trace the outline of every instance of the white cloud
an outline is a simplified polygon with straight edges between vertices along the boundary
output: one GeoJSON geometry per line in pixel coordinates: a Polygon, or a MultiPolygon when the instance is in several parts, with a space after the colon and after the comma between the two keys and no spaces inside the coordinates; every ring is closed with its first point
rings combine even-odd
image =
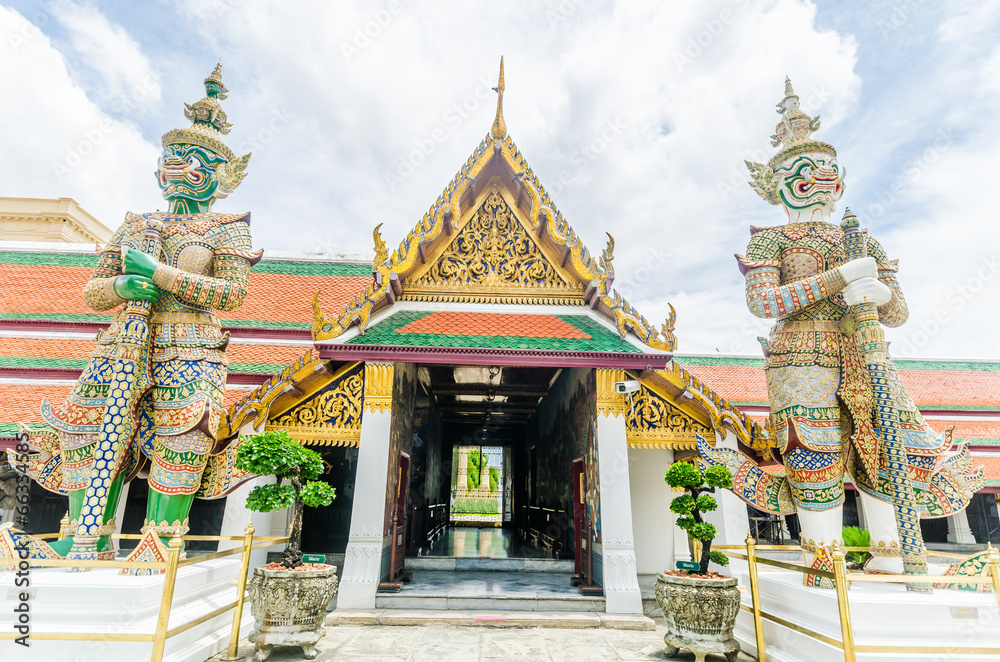
{"type": "Polygon", "coordinates": [[[74,53],[74,64],[82,65],[84,75],[92,74],[96,82],[89,89],[105,107],[122,113],[160,103],[161,89],[159,78],[138,43],[118,24],[113,23],[94,6],[66,0],[59,0],[48,5],[51,13],[66,31],[69,49],[74,53]]]}
{"type": "MultiPolygon", "coordinates": [[[[781,211],[762,202],[747,186],[743,158],[767,159],[785,74],[790,76],[807,112],[823,114],[819,138],[835,144],[849,173],[846,203],[859,212],[894,257],[902,257],[902,277],[916,325],[939,306],[986,245],[998,245],[987,189],[1000,134],[998,68],[996,2],[973,11],[956,2],[940,10],[950,19],[936,23],[937,5],[921,5],[888,35],[870,27],[870,7],[846,8],[836,30],[818,26],[816,6],[805,0],[719,0],[697,3],[629,2],[485,3],[382,0],[318,3],[293,12],[278,0],[187,0],[155,29],[185,35],[183,58],[169,44],[136,32],[131,36],[94,10],[74,4],[65,24],[73,36],[66,52],[74,67],[100,72],[100,81],[83,76],[78,89],[44,36],[40,57],[24,58],[7,85],[25,91],[33,71],[71,102],[61,108],[46,98],[45,111],[13,145],[44,143],[61,154],[102,117],[97,107],[150,67],[143,53],[172,70],[168,89],[200,90],[200,81],[222,54],[233,149],[254,152],[248,178],[219,209],[253,209],[255,243],[265,248],[371,253],[371,228],[379,223],[390,246],[408,233],[486,133],[493,119],[497,60],[506,55],[505,115],[510,132],[570,223],[595,253],[601,251],[608,230],[617,238],[617,284],[652,322],[666,317],[668,300],[676,306],[682,351],[759,352],[755,340],[767,327],[748,313],[733,253],[745,250],[750,225],[777,225],[785,220],[781,211]],[[73,40],[111,32],[104,53],[112,63],[106,71],[73,40]],[[933,54],[917,68],[907,60],[908,36],[931,34],[919,52],[933,54]],[[932,163],[919,161],[943,131],[952,137],[932,163]],[[870,213],[896,179],[902,186],[883,212],[870,213]]],[[[111,142],[120,172],[142,171],[138,179],[91,180],[80,201],[91,211],[161,206],[151,175],[156,150],[111,142]]],[[[967,305],[918,354],[998,356],[991,330],[997,318],[984,287],[979,303],[967,305]]],[[[34,178],[16,172],[3,181],[32,191],[43,182],[55,195],[68,193],[48,168],[34,178]]],[[[173,120],[155,133],[180,125],[180,98],[164,101],[173,120]]],[[[899,345],[912,323],[892,335],[899,345]]]]}
{"type": "MultiPolygon", "coordinates": [[[[227,71],[253,80],[254,91],[235,88],[227,107],[237,135],[255,134],[268,124],[275,110],[288,109],[297,118],[256,152],[238,204],[255,209],[255,239],[264,246],[305,247],[319,236],[339,251],[362,252],[370,249],[370,227],[384,221],[383,234],[391,244],[409,231],[489,129],[495,105],[492,86],[500,53],[506,56],[505,114],[510,132],[566,217],[593,250],[600,251],[608,229],[616,235],[621,286],[645,262],[648,249],[669,250],[671,258],[628,294],[650,319],[661,319],[668,313],[664,298],[677,299],[679,324],[690,329],[726,328],[737,334],[745,313],[740,277],[732,254],[745,248],[749,222],[781,223],[780,212],[764,207],[746,185],[741,161],[756,147],[768,146],[786,73],[792,76],[807,107],[822,108],[825,122],[834,126],[853,104],[860,84],[854,72],[854,40],[814,26],[815,8],[797,0],[761,4],[739,0],[708,3],[562,3],[559,10],[529,2],[484,5],[454,2],[429,4],[349,3],[316,6],[307,25],[274,2],[260,2],[216,20],[217,6],[194,1],[183,5],[217,51],[226,52],[227,71]],[[708,317],[697,301],[727,290],[734,314],[708,317]]],[[[687,337],[684,348],[703,347],[696,338],[687,337]]]]}
{"type": "Polygon", "coordinates": [[[64,57],[32,23],[14,10],[0,7],[0,78],[11,93],[6,96],[9,103],[3,104],[0,138],[7,156],[0,163],[0,180],[5,183],[5,195],[29,197],[73,197],[109,227],[116,228],[127,210],[142,210],[161,203],[153,174],[159,150],[143,139],[134,126],[112,118],[100,109],[69,73],[64,57]]]}

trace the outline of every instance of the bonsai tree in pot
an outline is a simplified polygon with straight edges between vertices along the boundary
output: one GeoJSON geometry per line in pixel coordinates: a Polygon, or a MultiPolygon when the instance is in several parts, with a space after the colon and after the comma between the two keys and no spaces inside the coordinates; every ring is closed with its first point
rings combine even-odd
{"type": "Polygon", "coordinates": [[[695,466],[687,462],[678,462],[673,464],[665,474],[665,480],[672,489],[684,489],[687,493],[674,498],[670,505],[670,510],[678,516],[676,525],[686,531],[690,539],[702,541],[699,575],[707,575],[710,561],[722,566],[728,565],[728,557],[718,551],[712,552],[711,545],[717,531],[715,525],[704,521],[702,514],[716,510],[718,505],[712,494],[718,488],[732,488],[732,475],[727,467],[720,465],[710,467],[703,473],[695,466]]]}
{"type": "Polygon", "coordinates": [[[287,508],[293,508],[288,544],[282,554],[282,563],[256,568],[248,585],[256,627],[249,637],[256,647],[256,660],[266,660],[274,645],[299,645],[308,659],[317,657],[315,645],[325,633],[322,622],[327,606],[337,592],[336,567],[323,564],[302,564],[301,538],[303,508],[329,505],[335,497],[334,488],[318,479],[324,472],[322,456],[290,438],[284,429],[242,438],[237,451],[236,468],[260,476],[275,476],[277,480],[272,484],[255,487],[247,497],[247,508],[257,512],[270,512],[287,508]]]}
{"type": "Polygon", "coordinates": [[[703,514],[717,509],[718,505],[712,494],[719,488],[731,488],[732,475],[726,466],[713,466],[702,472],[697,465],[686,462],[676,462],[665,473],[665,480],[673,489],[682,489],[686,493],[673,498],[669,509],[678,515],[677,524],[690,538],[703,542],[697,571],[672,571],[659,573],[655,589],[656,598],[667,622],[668,631],[665,636],[666,654],[670,658],[683,649],[691,650],[699,662],[703,662],[707,653],[722,653],[732,662],[741,650],[732,633],[741,600],[736,578],[709,573],[709,562],[727,566],[728,560],[721,552],[710,550],[716,531],[715,526],[703,519],[703,514]]]}

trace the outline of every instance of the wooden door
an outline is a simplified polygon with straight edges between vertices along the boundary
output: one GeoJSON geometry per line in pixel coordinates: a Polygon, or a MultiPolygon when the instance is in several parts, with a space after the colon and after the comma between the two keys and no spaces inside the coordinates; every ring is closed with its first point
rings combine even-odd
{"type": "Polygon", "coordinates": [[[406,499],[409,481],[409,470],[410,458],[401,452],[399,460],[399,476],[393,522],[393,536],[390,581],[394,581],[403,576],[405,560],[406,538],[406,499]]]}
{"type": "Polygon", "coordinates": [[[584,459],[578,459],[573,462],[572,467],[573,502],[574,542],[574,576],[574,584],[583,583],[585,578],[589,578],[589,568],[585,568],[585,562],[589,560],[588,547],[586,519],[586,477],[584,459]]]}

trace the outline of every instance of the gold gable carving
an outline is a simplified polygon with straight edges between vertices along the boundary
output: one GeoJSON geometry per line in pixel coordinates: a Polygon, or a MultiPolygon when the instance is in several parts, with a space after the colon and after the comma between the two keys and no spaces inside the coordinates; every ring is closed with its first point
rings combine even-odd
{"type": "Polygon", "coordinates": [[[658,448],[693,449],[697,447],[697,434],[707,439],[714,439],[714,434],[711,429],[690,417],[661,396],[644,386],[632,396],[631,403],[626,399],[626,431],[628,446],[634,448],[658,448]]]}
{"type": "Polygon", "coordinates": [[[429,268],[404,284],[402,300],[502,303],[529,303],[555,305],[578,305],[583,303],[584,285],[563,274],[545,255],[498,188],[493,188],[457,234],[429,268]]]}
{"type": "Polygon", "coordinates": [[[266,430],[284,429],[293,438],[307,445],[332,446],[357,446],[360,439],[364,382],[361,363],[355,369],[329,385],[310,398],[283,414],[268,421],[266,430]]]}

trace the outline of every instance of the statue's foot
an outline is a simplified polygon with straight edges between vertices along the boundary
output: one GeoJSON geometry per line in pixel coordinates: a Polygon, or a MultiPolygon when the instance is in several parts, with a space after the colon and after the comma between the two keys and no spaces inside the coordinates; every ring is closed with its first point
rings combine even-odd
{"type": "MultiPolygon", "coordinates": [[[[55,541],[49,545],[57,554],[64,558],[69,554],[73,546],[74,539],[73,535],[68,537],[55,541]]],[[[114,552],[113,544],[110,536],[106,535],[99,538],[96,549],[98,554],[104,555],[108,552],[114,552]]]]}
{"type": "MultiPolygon", "coordinates": [[[[11,523],[0,525],[0,558],[37,559],[58,559],[63,557],[56,553],[48,543],[28,534],[15,532],[11,523]],[[24,554],[26,548],[28,553],[25,558],[24,554]]],[[[40,567],[35,564],[30,567],[40,567]]]]}

